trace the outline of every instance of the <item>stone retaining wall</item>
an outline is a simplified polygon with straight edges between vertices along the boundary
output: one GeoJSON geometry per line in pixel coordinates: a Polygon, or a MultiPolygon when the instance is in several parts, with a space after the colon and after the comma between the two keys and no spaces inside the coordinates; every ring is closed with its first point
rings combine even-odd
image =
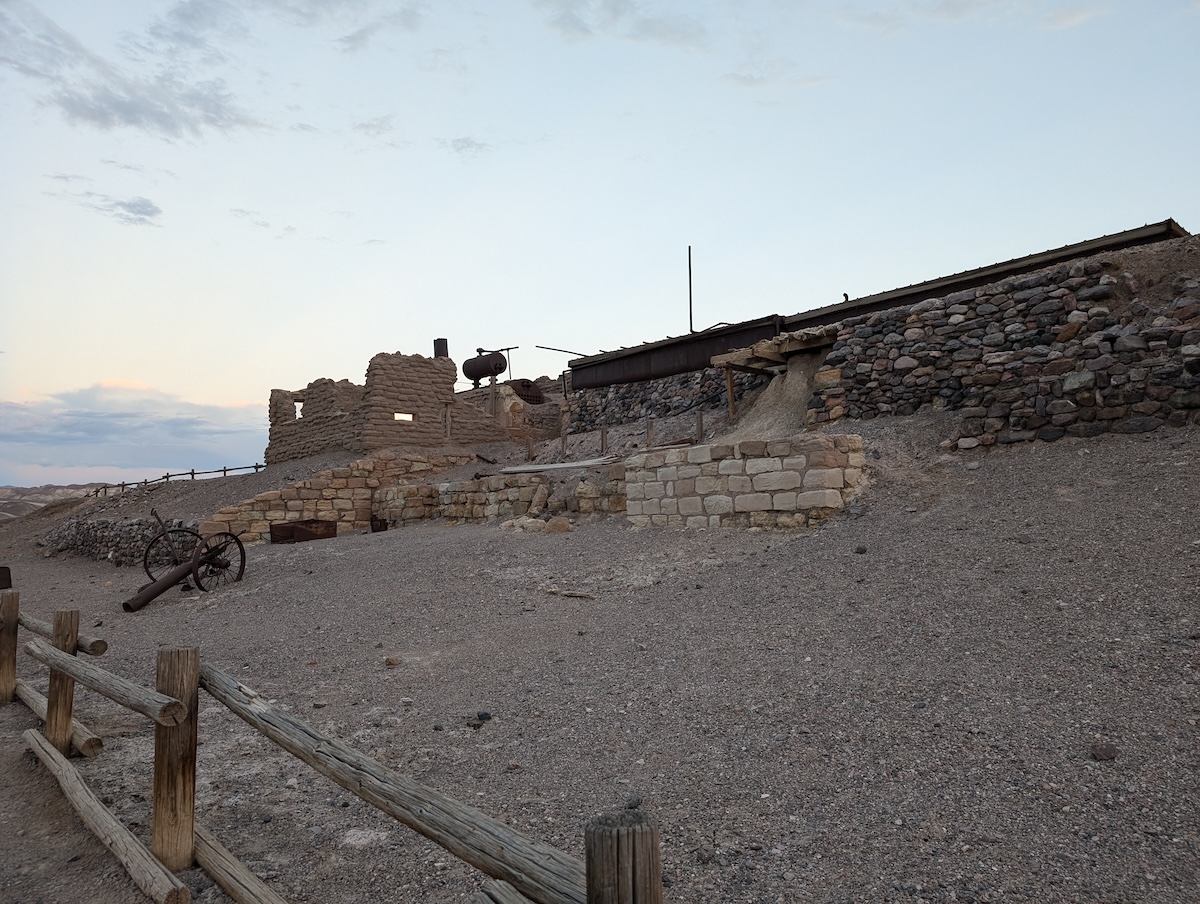
{"type": "Polygon", "coordinates": [[[951,442],[962,448],[1037,439],[1051,441],[1066,435],[1091,436],[1110,431],[1139,432],[1200,421],[1200,281],[1185,276],[1175,280],[1169,301],[1152,305],[1138,300],[1138,279],[1099,258],[1063,265],[906,307],[842,320],[836,340],[814,378],[806,418],[809,423],[910,413],[925,405],[959,411],[963,418],[951,442]]]}
{"type": "Polygon", "coordinates": [[[627,459],[625,480],[628,519],[633,526],[672,525],[700,528],[731,526],[777,528],[798,528],[817,523],[839,509],[863,488],[865,459],[861,437],[848,435],[803,434],[786,439],[722,444],[646,452],[627,459]]]}
{"type": "MultiPolygon", "coordinates": [[[[725,376],[722,369],[708,368],[703,371],[672,376],[667,378],[572,391],[569,398],[570,416],[569,433],[586,432],[604,426],[616,426],[648,418],[663,418],[696,409],[724,408],[726,404],[725,376]]],[[[734,375],[735,400],[740,400],[747,394],[765,386],[766,377],[740,372],[734,375]]]]}
{"type": "Polygon", "coordinates": [[[312,477],[279,490],[265,492],[239,504],[225,507],[210,519],[202,522],[199,529],[204,535],[226,530],[239,534],[245,543],[269,538],[270,524],[312,519],[336,522],[338,534],[370,530],[374,496],[378,489],[404,481],[423,480],[449,468],[476,460],[473,454],[405,454],[385,449],[375,457],[356,461],[349,466],[319,472],[312,477]]]}
{"type": "Polygon", "coordinates": [[[615,465],[596,471],[587,477],[562,480],[545,473],[497,475],[462,481],[437,484],[407,485],[382,488],[376,495],[376,516],[386,520],[390,527],[401,527],[436,518],[455,523],[475,523],[568,512],[597,518],[625,511],[624,466],[615,465]]]}

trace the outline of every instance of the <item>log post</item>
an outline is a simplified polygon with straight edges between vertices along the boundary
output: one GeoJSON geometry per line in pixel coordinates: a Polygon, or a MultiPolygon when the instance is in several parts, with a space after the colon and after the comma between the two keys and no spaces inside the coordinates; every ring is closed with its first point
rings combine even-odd
{"type": "MultiPolygon", "coordinates": [[[[69,756],[72,730],[74,679],[71,675],[52,667],[47,698],[47,714],[45,724],[45,735],[48,742],[63,756],[69,756]]],[[[71,656],[75,656],[78,634],[79,610],[59,610],[54,613],[52,642],[57,649],[71,656]]]]}
{"type": "Polygon", "coordinates": [[[698,410],[696,413],[696,444],[700,444],[703,442],[704,434],[704,415],[702,410],[698,410]]]}
{"type": "Polygon", "coordinates": [[[19,612],[19,592],[12,590],[0,590],[0,704],[12,703],[16,687],[16,665],[19,612]]]}
{"type": "Polygon", "coordinates": [[[187,717],[180,723],[168,726],[155,724],[154,784],[151,851],[168,870],[177,871],[192,868],[194,858],[194,808],[198,722],[199,648],[162,648],[158,652],[156,690],[181,701],[187,706],[187,717]]]}
{"type": "Polygon", "coordinates": [[[663,904],[663,886],[659,828],[649,816],[636,810],[625,810],[596,817],[587,824],[585,835],[587,886],[587,904],[663,904]]]}
{"type": "Polygon", "coordinates": [[[607,450],[608,442],[607,427],[606,425],[602,425],[600,429],[600,451],[603,455],[607,450]]]}
{"type": "Polygon", "coordinates": [[[727,366],[724,368],[725,374],[726,391],[727,399],[728,417],[731,419],[735,417],[736,413],[735,397],[734,392],[734,382],[733,371],[731,367],[727,366]]]}

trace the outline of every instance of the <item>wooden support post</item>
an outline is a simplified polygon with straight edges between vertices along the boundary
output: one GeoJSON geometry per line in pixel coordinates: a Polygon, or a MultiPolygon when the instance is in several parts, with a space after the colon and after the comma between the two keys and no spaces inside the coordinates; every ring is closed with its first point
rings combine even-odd
{"type": "Polygon", "coordinates": [[[603,455],[607,450],[608,438],[606,425],[602,425],[600,429],[600,451],[603,455]]]}
{"type": "Polygon", "coordinates": [[[180,723],[168,726],[156,723],[155,736],[154,785],[151,852],[170,870],[177,871],[191,868],[194,860],[194,808],[198,722],[199,648],[162,648],[158,652],[156,690],[181,701],[187,706],[187,717],[180,723]]]}
{"type": "Polygon", "coordinates": [[[34,729],[29,729],[22,734],[28,746],[56,778],[65,795],[84,823],[121,863],[139,888],[158,904],[190,904],[189,888],[163,868],[131,831],[122,824],[87,786],[69,761],[63,757],[34,729]]]}
{"type": "Polygon", "coordinates": [[[19,615],[19,592],[12,590],[0,590],[0,704],[12,703],[16,688],[16,664],[19,615]]]}
{"type": "Polygon", "coordinates": [[[653,445],[653,424],[651,416],[647,416],[646,421],[646,430],[645,447],[650,449],[653,445]]]}
{"type": "MultiPolygon", "coordinates": [[[[76,750],[84,756],[93,757],[103,750],[103,740],[77,720],[72,719],[72,728],[71,741],[76,750]]],[[[46,721],[48,704],[47,699],[19,678],[16,682],[16,696],[41,720],[46,721]]]]}
{"type": "Polygon", "coordinates": [[[534,456],[533,453],[533,440],[531,435],[527,439],[527,461],[532,461],[534,456]]]}
{"type": "Polygon", "coordinates": [[[700,444],[703,442],[704,434],[704,417],[702,409],[696,412],[696,444],[700,444]]]}
{"type": "MultiPolygon", "coordinates": [[[[72,676],[52,667],[50,675],[45,726],[45,735],[48,742],[63,756],[69,755],[71,743],[74,686],[75,682],[72,676]]],[[[54,613],[53,630],[53,645],[59,650],[71,656],[75,655],[78,634],[79,610],[61,610],[54,613]]]]}
{"type": "Polygon", "coordinates": [[[588,824],[585,831],[585,844],[587,883],[587,904],[663,904],[663,886],[659,828],[649,816],[637,810],[624,810],[594,818],[588,824]]]}
{"type": "Polygon", "coordinates": [[[567,438],[570,421],[570,412],[568,406],[563,405],[560,421],[561,451],[565,455],[567,451],[567,438]]]}
{"type": "Polygon", "coordinates": [[[736,408],[734,392],[734,384],[733,371],[731,367],[725,366],[725,376],[727,399],[728,416],[731,420],[736,414],[736,408]]]}

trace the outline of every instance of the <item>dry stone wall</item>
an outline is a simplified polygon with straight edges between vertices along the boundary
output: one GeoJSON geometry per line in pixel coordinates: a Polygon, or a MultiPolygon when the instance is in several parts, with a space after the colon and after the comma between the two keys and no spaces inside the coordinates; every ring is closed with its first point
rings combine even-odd
{"type": "Polygon", "coordinates": [[[409,526],[430,519],[443,519],[451,523],[477,523],[525,517],[535,517],[571,512],[591,519],[625,512],[624,466],[614,465],[588,476],[564,481],[543,473],[498,475],[456,482],[388,487],[377,492],[376,514],[393,527],[409,526]]]}
{"type": "MultiPolygon", "coordinates": [[[[586,432],[604,426],[616,426],[648,418],[663,418],[696,409],[724,408],[725,404],[726,385],[723,369],[709,368],[702,371],[653,380],[571,391],[569,400],[570,416],[569,433],[586,432]]],[[[735,402],[765,385],[768,379],[758,375],[739,372],[734,374],[735,402]]]]}
{"type": "Polygon", "coordinates": [[[405,481],[425,480],[438,472],[476,460],[472,454],[433,454],[399,453],[386,449],[374,457],[354,462],[348,467],[326,470],[282,489],[261,493],[249,500],[223,508],[210,519],[201,522],[200,531],[207,534],[226,530],[239,534],[245,542],[269,539],[270,524],[312,519],[336,522],[338,534],[370,530],[375,493],[380,489],[405,481]]]}
{"type": "Polygon", "coordinates": [[[626,461],[627,516],[633,526],[674,525],[692,528],[732,527],[799,528],[815,524],[841,508],[863,489],[865,460],[861,436],[810,434],[775,440],[760,440],[653,451],[633,456],[626,461]]]}
{"type": "Polygon", "coordinates": [[[947,441],[962,449],[997,443],[1093,436],[1108,431],[1135,433],[1200,421],[1200,281],[1184,276],[1173,283],[1169,300],[1153,304],[1138,301],[1138,279],[1099,258],[1044,270],[901,308],[843,320],[834,344],[814,377],[806,418],[809,423],[910,413],[926,405],[958,411],[962,417],[957,433],[947,441]]]}
{"type": "MultiPolygon", "coordinates": [[[[71,519],[48,533],[37,542],[54,553],[67,552],[99,561],[109,561],[115,565],[141,567],[148,543],[162,530],[157,521],[149,519],[71,519]]],[[[164,523],[171,529],[183,528],[197,530],[196,522],[168,518],[164,523]]]]}

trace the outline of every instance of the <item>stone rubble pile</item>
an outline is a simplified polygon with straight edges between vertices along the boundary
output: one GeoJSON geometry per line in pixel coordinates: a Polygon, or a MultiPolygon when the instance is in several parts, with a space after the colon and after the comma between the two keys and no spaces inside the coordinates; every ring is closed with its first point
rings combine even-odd
{"type": "MultiPolygon", "coordinates": [[[[71,519],[50,531],[39,540],[39,545],[52,554],[67,552],[98,561],[110,561],[116,565],[141,567],[148,542],[162,530],[157,522],[149,519],[71,519]]],[[[167,528],[183,528],[196,530],[196,522],[167,519],[167,528]]]]}

